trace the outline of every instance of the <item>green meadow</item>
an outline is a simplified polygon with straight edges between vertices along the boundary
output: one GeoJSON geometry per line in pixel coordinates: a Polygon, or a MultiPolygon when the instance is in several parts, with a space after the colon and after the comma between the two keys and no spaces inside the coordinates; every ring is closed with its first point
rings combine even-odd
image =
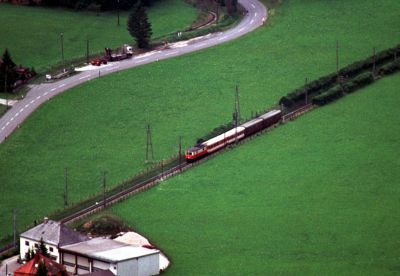
{"type": "Polygon", "coordinates": [[[251,113],[262,110],[276,103],[282,95],[303,84],[305,78],[314,79],[335,70],[336,39],[340,41],[340,65],[345,65],[371,55],[373,47],[381,50],[398,44],[400,1],[359,0],[351,1],[335,1],[284,1],[281,6],[273,11],[273,16],[267,25],[240,39],[203,51],[121,72],[86,83],[48,102],[36,112],[4,143],[0,145],[0,181],[2,190],[7,191],[0,196],[1,217],[0,222],[1,236],[11,233],[10,222],[12,209],[17,208],[20,228],[63,206],[64,168],[69,167],[69,197],[72,202],[76,202],[101,191],[101,175],[103,170],[108,171],[106,184],[110,187],[144,169],[146,138],[145,126],[148,122],[152,125],[155,157],[158,161],[178,152],[178,137],[183,135],[184,147],[190,146],[200,137],[219,125],[224,124],[232,119],[235,84],[240,85],[242,117],[250,117],[251,113]],[[41,198],[46,196],[46,204],[42,204],[41,198]]]}
{"type": "MultiPolygon", "coordinates": [[[[117,26],[117,13],[99,13],[82,11],[78,12],[72,10],[34,7],[18,6],[6,4],[0,4],[0,51],[8,48],[15,62],[30,67],[34,67],[42,73],[52,65],[62,62],[60,33],[64,33],[64,56],[66,60],[70,60],[86,56],[86,42],[89,38],[90,53],[100,53],[107,47],[115,48],[125,43],[134,43],[133,39],[128,32],[126,25],[128,12],[121,12],[120,19],[120,26],[117,26]]],[[[190,26],[196,20],[197,14],[196,9],[181,0],[164,0],[156,2],[147,12],[153,29],[153,37],[158,37],[190,26]]]]}
{"type": "Polygon", "coordinates": [[[173,275],[394,275],[400,273],[398,238],[400,234],[400,189],[399,185],[400,121],[394,114],[400,102],[399,90],[400,78],[399,74],[382,80],[333,104],[313,111],[231,150],[225,152],[192,169],[122,203],[112,207],[112,211],[166,252],[173,264],[166,274],[173,275]]]}

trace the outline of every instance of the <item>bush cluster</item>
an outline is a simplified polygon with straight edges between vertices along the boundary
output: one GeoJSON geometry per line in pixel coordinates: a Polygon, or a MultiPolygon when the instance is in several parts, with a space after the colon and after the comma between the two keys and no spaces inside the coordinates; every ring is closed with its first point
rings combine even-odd
{"type": "Polygon", "coordinates": [[[399,59],[391,63],[387,64],[383,66],[379,69],[378,74],[382,76],[387,75],[393,74],[394,73],[400,70],[400,57],[399,59]]]}
{"type": "Polygon", "coordinates": [[[363,87],[373,82],[374,81],[374,77],[372,73],[370,72],[366,72],[364,73],[363,73],[358,76],[351,81],[349,81],[344,84],[343,83],[343,88],[344,92],[349,93],[351,93],[357,90],[358,89],[363,87]]]}
{"type": "Polygon", "coordinates": [[[331,102],[344,96],[343,89],[340,85],[338,85],[334,87],[325,92],[313,98],[312,103],[316,105],[324,105],[331,102]]]}
{"type": "MultiPolygon", "coordinates": [[[[76,9],[80,9],[99,10],[104,11],[120,9],[123,10],[128,10],[139,1],[137,0],[122,0],[118,1],[100,0],[42,0],[40,5],[49,6],[60,7],[64,7],[76,9]]],[[[141,3],[146,6],[151,6],[155,0],[141,0],[141,3]]]]}
{"type": "Polygon", "coordinates": [[[307,84],[302,87],[297,89],[285,96],[280,99],[279,104],[283,104],[284,106],[289,108],[293,106],[297,103],[305,100],[306,94],[309,96],[321,94],[320,93],[325,90],[328,89],[336,83],[337,79],[337,74],[329,74],[331,75],[324,76],[317,80],[311,82],[307,84]]]}
{"type": "Polygon", "coordinates": [[[388,63],[396,57],[400,57],[400,45],[397,46],[380,52],[375,55],[371,56],[364,60],[353,63],[339,70],[339,74],[333,73],[311,82],[308,84],[291,92],[280,99],[279,104],[283,105],[287,108],[291,108],[305,101],[306,93],[309,98],[317,98],[312,102],[325,104],[327,100],[336,98],[339,94],[334,92],[337,88],[331,88],[339,83],[339,79],[338,75],[343,77],[343,79],[351,79],[344,84],[342,92],[350,93],[374,81],[373,73],[371,73],[375,62],[375,67],[379,68],[376,72],[380,75],[390,74],[400,70],[400,64],[398,60],[388,63]]]}

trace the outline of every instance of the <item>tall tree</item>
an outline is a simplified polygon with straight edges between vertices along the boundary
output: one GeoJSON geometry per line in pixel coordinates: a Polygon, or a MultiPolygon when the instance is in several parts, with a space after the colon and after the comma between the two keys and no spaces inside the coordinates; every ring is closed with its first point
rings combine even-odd
{"type": "Polygon", "coordinates": [[[130,34],[135,38],[138,48],[149,48],[150,39],[152,34],[152,30],[151,25],[148,19],[147,13],[145,8],[140,1],[133,8],[129,16],[127,24],[127,28],[130,34]]]}
{"type": "Polygon", "coordinates": [[[40,261],[39,259],[38,268],[35,276],[48,276],[48,271],[46,266],[44,260],[41,259],[40,261]]]}
{"type": "Polygon", "coordinates": [[[50,254],[49,254],[47,249],[44,243],[43,238],[41,238],[39,246],[38,252],[47,257],[50,257],[50,254]]]}
{"type": "Polygon", "coordinates": [[[0,64],[0,91],[9,92],[11,92],[13,86],[17,79],[16,68],[16,64],[12,61],[11,56],[8,50],[9,49],[6,49],[2,57],[2,61],[0,64]]]}

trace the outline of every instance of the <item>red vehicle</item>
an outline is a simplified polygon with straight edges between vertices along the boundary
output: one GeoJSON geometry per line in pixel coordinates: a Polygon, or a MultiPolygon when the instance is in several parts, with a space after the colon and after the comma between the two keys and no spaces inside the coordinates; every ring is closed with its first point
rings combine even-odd
{"type": "Polygon", "coordinates": [[[226,146],[251,135],[275,124],[281,120],[282,115],[280,110],[272,110],[256,118],[226,132],[204,142],[186,150],[185,158],[188,162],[192,162],[206,155],[216,151],[226,146]]]}
{"type": "Polygon", "coordinates": [[[102,65],[103,64],[107,64],[107,60],[102,58],[97,58],[99,59],[95,59],[91,61],[91,65],[98,66],[102,65]]]}

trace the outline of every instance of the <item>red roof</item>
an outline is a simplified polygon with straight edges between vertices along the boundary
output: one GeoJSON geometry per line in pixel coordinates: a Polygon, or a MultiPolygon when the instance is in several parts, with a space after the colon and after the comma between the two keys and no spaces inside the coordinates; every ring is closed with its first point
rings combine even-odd
{"type": "Polygon", "coordinates": [[[48,271],[48,276],[59,276],[68,275],[64,266],[38,253],[35,257],[24,265],[14,272],[14,276],[32,276],[36,275],[36,274],[40,260],[44,262],[48,271]]]}

